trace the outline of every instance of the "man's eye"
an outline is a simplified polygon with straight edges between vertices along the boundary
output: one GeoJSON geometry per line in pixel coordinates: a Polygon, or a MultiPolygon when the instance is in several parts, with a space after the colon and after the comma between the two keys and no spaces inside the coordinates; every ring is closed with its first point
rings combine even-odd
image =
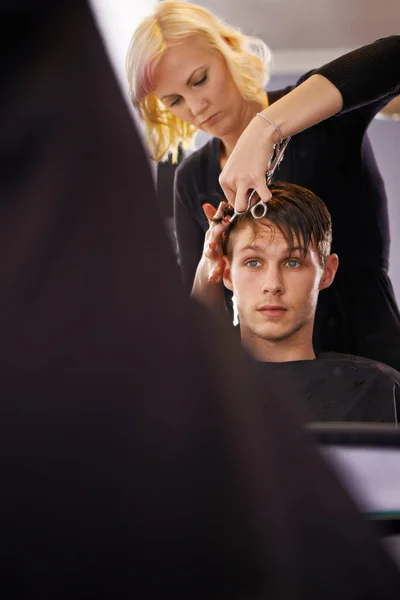
{"type": "Polygon", "coordinates": [[[295,259],[290,259],[286,262],[286,266],[287,266],[290,268],[297,268],[301,266],[301,262],[299,260],[295,259]]]}
{"type": "Polygon", "coordinates": [[[259,266],[261,264],[259,260],[255,259],[250,259],[252,260],[248,260],[245,264],[247,264],[245,265],[251,268],[255,268],[259,266]]]}

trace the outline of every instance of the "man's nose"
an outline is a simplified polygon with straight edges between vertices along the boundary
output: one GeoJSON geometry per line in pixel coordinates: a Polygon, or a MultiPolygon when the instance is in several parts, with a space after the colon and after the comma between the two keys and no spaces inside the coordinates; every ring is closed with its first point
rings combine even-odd
{"type": "Polygon", "coordinates": [[[266,267],[262,282],[262,293],[269,293],[272,295],[280,295],[283,293],[284,289],[283,281],[279,267],[274,265],[266,267]]]}

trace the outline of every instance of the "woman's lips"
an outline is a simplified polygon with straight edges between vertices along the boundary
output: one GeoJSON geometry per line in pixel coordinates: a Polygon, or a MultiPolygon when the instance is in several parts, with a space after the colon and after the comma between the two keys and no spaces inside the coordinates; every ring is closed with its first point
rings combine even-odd
{"type": "Polygon", "coordinates": [[[201,126],[207,126],[213,123],[218,115],[220,113],[214,113],[216,114],[212,115],[201,123],[201,126]]]}

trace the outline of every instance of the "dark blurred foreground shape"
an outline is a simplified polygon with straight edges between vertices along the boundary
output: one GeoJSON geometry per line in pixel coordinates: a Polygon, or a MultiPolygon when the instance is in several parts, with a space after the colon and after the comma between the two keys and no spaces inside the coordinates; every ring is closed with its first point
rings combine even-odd
{"type": "Polygon", "coordinates": [[[0,459],[1,463],[0,526],[1,599],[142,598],[173,598],[378,599],[398,598],[398,573],[374,539],[374,531],[364,522],[302,434],[299,417],[289,407],[297,403],[296,395],[272,381],[259,389],[251,368],[229,333],[187,301],[180,288],[180,276],[157,210],[148,164],[85,2],[2,2],[1,6],[0,185],[0,459]]]}

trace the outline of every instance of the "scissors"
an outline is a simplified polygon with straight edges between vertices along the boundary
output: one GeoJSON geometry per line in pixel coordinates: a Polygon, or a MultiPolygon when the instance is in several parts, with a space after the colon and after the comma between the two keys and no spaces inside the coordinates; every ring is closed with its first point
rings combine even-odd
{"type": "MultiPolygon", "coordinates": [[[[266,181],[267,187],[271,182],[274,174],[284,156],[285,150],[291,138],[289,135],[287,138],[274,145],[273,153],[270,161],[266,175],[266,181]]],[[[235,210],[234,213],[229,222],[232,223],[236,217],[246,213],[249,209],[254,219],[260,219],[264,217],[267,212],[267,203],[266,203],[260,199],[254,206],[251,206],[251,202],[256,192],[255,188],[248,197],[248,205],[244,212],[235,210]]]]}

